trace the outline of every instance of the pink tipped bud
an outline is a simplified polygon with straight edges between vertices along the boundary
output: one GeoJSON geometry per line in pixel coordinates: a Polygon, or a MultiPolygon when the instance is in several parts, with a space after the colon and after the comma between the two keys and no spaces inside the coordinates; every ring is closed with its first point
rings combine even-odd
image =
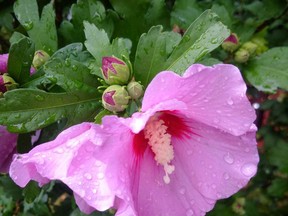
{"type": "Polygon", "coordinates": [[[143,86],[139,83],[135,81],[131,81],[127,86],[127,90],[131,98],[131,99],[136,100],[143,96],[144,91],[143,90],[143,86]]]}
{"type": "Polygon", "coordinates": [[[106,83],[110,85],[114,85],[115,84],[120,85],[127,84],[130,76],[130,71],[128,65],[123,61],[115,57],[103,57],[102,60],[102,69],[101,67],[103,77],[106,83]]]}
{"type": "Polygon", "coordinates": [[[104,92],[102,96],[102,103],[104,108],[112,112],[119,112],[124,111],[127,107],[130,98],[127,91],[126,91],[125,87],[117,85],[111,85],[113,86],[109,86],[104,92]]]}
{"type": "Polygon", "coordinates": [[[39,50],[35,52],[32,64],[34,68],[38,69],[39,68],[46,62],[47,62],[50,57],[49,54],[42,50],[39,50]]]}
{"type": "Polygon", "coordinates": [[[222,48],[227,51],[229,52],[233,52],[238,48],[239,44],[239,40],[236,34],[234,33],[232,33],[229,37],[225,39],[225,40],[222,44],[222,48]]]}
{"type": "Polygon", "coordinates": [[[6,54],[1,54],[0,57],[0,74],[8,73],[7,72],[8,57],[10,55],[6,54]]]}
{"type": "Polygon", "coordinates": [[[17,87],[17,83],[9,76],[5,73],[6,74],[0,75],[0,93],[4,93],[9,90],[15,89],[17,87]]]}

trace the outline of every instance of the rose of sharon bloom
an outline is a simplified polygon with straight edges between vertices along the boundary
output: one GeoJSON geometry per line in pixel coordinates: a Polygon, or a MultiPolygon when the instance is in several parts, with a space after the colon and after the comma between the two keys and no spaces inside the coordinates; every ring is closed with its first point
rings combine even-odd
{"type": "Polygon", "coordinates": [[[9,171],[9,167],[11,163],[13,154],[16,153],[16,148],[18,135],[16,134],[11,133],[6,130],[6,127],[0,125],[0,173],[6,173],[9,171]]]}
{"type": "Polygon", "coordinates": [[[207,67],[197,64],[189,67],[182,77],[172,72],[166,71],[159,73],[148,86],[143,99],[142,112],[133,114],[131,118],[120,118],[116,116],[104,116],[102,126],[91,123],[84,123],[71,127],[60,134],[55,140],[36,147],[27,154],[16,156],[10,168],[10,175],[17,184],[23,187],[32,179],[38,181],[42,185],[53,179],[61,180],[73,190],[79,209],[88,214],[96,209],[102,211],[112,208],[117,209],[116,216],[144,216],[151,215],[155,216],[204,215],[213,208],[216,200],[229,197],[245,186],[250,179],[255,175],[259,158],[257,151],[255,136],[256,128],[253,124],[255,114],[245,94],[246,86],[238,69],[232,65],[219,64],[212,67],[207,67]]]}

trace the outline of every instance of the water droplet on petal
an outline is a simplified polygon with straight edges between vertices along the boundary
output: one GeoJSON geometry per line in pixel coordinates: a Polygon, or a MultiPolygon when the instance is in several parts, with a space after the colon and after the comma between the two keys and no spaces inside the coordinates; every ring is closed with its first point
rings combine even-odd
{"type": "Polygon", "coordinates": [[[191,209],[190,209],[186,211],[186,216],[193,216],[194,214],[193,210],[191,209]]]}
{"type": "Polygon", "coordinates": [[[230,97],[227,101],[228,106],[229,105],[233,105],[234,103],[232,99],[230,97]]]}
{"type": "Polygon", "coordinates": [[[89,173],[85,173],[84,176],[87,180],[91,180],[92,179],[92,175],[89,173]]]}
{"type": "Polygon", "coordinates": [[[230,178],[229,174],[225,172],[223,175],[223,177],[226,181],[227,180],[230,178]]]}
{"type": "Polygon", "coordinates": [[[248,177],[252,176],[256,173],[257,169],[257,166],[255,164],[251,163],[247,163],[245,164],[241,167],[241,171],[244,175],[248,177]]]}
{"type": "Polygon", "coordinates": [[[224,155],[224,159],[226,163],[231,164],[235,163],[234,162],[234,157],[229,153],[228,153],[224,155]]]}
{"type": "Polygon", "coordinates": [[[55,153],[62,154],[64,151],[62,148],[57,148],[52,151],[55,153]]]}
{"type": "Polygon", "coordinates": [[[96,168],[97,167],[100,167],[101,165],[101,161],[98,161],[98,159],[95,163],[96,168]]]}
{"type": "Polygon", "coordinates": [[[248,153],[250,150],[247,146],[244,150],[244,151],[248,153]]]}
{"type": "Polygon", "coordinates": [[[222,194],[218,192],[219,193],[216,193],[217,198],[220,198],[218,199],[222,198],[222,194]]]}
{"type": "Polygon", "coordinates": [[[186,191],[184,187],[182,188],[180,188],[179,193],[183,195],[184,195],[186,191]]]}

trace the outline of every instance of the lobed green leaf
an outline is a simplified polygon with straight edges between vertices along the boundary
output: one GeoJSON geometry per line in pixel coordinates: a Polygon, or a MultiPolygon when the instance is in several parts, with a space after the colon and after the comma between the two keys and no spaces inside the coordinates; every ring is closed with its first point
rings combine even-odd
{"type": "Polygon", "coordinates": [[[101,106],[99,100],[100,96],[97,94],[91,94],[78,92],[70,93],[48,93],[40,90],[30,89],[18,89],[9,91],[4,94],[4,98],[0,99],[0,125],[7,125],[9,131],[19,133],[24,133],[37,130],[53,123],[63,118],[68,118],[67,126],[93,119],[97,110],[101,106]]]}
{"type": "Polygon", "coordinates": [[[39,17],[37,1],[35,0],[17,0],[14,5],[14,11],[17,18],[21,24],[27,32],[30,38],[34,41],[36,50],[43,50],[50,54],[50,55],[54,53],[57,49],[58,44],[57,43],[58,39],[57,38],[57,34],[55,22],[55,13],[53,7],[51,3],[44,7],[42,13],[41,18],[39,17]]]}
{"type": "Polygon", "coordinates": [[[147,32],[149,33],[144,34],[140,37],[136,52],[134,66],[134,74],[138,82],[140,80],[142,85],[147,86],[154,76],[158,73],[164,69],[164,64],[167,59],[171,53],[174,47],[178,44],[182,37],[178,34],[173,32],[162,32],[163,28],[162,26],[154,26],[147,32]]]}
{"type": "Polygon", "coordinates": [[[256,88],[261,91],[273,92],[278,88],[282,88],[288,90],[288,47],[277,47],[269,50],[258,57],[255,58],[250,61],[244,71],[244,74],[248,81],[256,88]]]}

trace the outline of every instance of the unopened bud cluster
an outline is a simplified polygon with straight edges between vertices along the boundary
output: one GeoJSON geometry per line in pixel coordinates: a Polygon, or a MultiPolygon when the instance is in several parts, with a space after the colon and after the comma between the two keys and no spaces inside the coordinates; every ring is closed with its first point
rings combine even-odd
{"type": "Polygon", "coordinates": [[[267,42],[264,38],[260,37],[253,37],[251,40],[244,43],[240,45],[239,39],[237,35],[233,32],[222,44],[222,48],[226,51],[234,54],[234,60],[239,63],[243,63],[247,62],[250,58],[260,54],[264,52],[269,48],[266,46],[267,42]]]}
{"type": "Polygon", "coordinates": [[[104,108],[112,112],[120,112],[125,110],[128,106],[130,99],[136,100],[142,97],[143,93],[143,88],[141,84],[135,81],[129,81],[131,76],[131,72],[129,66],[125,62],[118,58],[114,57],[103,57],[102,60],[102,69],[101,67],[102,74],[104,81],[110,86],[103,92],[102,99],[102,103],[104,108]]]}

